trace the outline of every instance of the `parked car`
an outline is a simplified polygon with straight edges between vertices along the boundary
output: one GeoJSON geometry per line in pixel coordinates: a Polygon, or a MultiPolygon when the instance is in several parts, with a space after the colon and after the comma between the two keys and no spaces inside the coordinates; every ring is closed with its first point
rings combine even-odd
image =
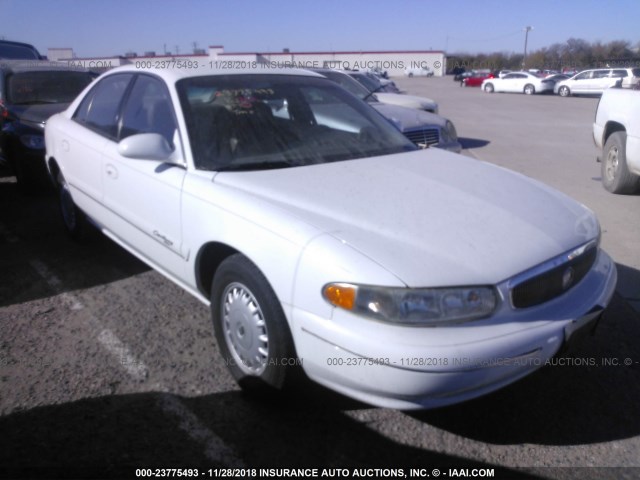
{"type": "Polygon", "coordinates": [[[37,49],[33,45],[25,43],[5,40],[0,40],[0,59],[7,60],[40,60],[42,58],[37,49]]]}
{"type": "Polygon", "coordinates": [[[569,78],[571,78],[567,75],[557,73],[559,74],[551,74],[544,77],[544,81],[547,82],[551,82],[553,86],[554,91],[555,89],[555,85],[561,81],[565,80],[569,78]]]}
{"type": "Polygon", "coordinates": [[[462,72],[454,74],[453,80],[457,82],[461,81],[465,78],[470,77],[474,75],[474,71],[462,71],[462,72]]]}
{"type": "Polygon", "coordinates": [[[438,113],[438,104],[433,100],[428,98],[396,93],[392,93],[385,90],[384,86],[371,80],[368,76],[361,72],[348,71],[348,74],[363,85],[370,93],[375,94],[377,99],[382,103],[395,105],[427,111],[433,113],[438,113]]]}
{"type": "Polygon", "coordinates": [[[583,71],[566,80],[557,83],[554,88],[554,92],[564,97],[572,95],[600,95],[608,88],[618,85],[629,88],[640,80],[640,68],[605,68],[603,69],[593,69],[583,71]]]}
{"type": "Polygon", "coordinates": [[[90,72],[82,69],[69,68],[66,64],[35,60],[28,61],[3,61],[0,65],[0,162],[7,166],[15,173],[19,187],[22,191],[30,193],[38,191],[49,186],[49,180],[44,161],[45,148],[43,135],[45,123],[50,116],[67,108],[69,104],[96,76],[90,72]]]}
{"type": "Polygon", "coordinates": [[[502,78],[488,78],[482,81],[481,87],[486,93],[500,92],[523,93],[528,95],[536,93],[540,93],[553,90],[553,81],[548,81],[534,74],[526,72],[513,72],[506,75],[502,78]]]}
{"type": "MultiPolygon", "coordinates": [[[[460,153],[462,147],[458,139],[456,129],[451,121],[436,114],[391,104],[384,104],[378,101],[376,95],[368,91],[365,87],[350,76],[348,72],[334,69],[311,69],[315,72],[320,74],[337,83],[357,97],[368,102],[380,113],[391,122],[410,140],[419,147],[424,148],[431,146],[460,153]]],[[[357,129],[361,128],[365,125],[358,125],[357,129]]]]}
{"type": "Polygon", "coordinates": [[[491,78],[495,78],[494,74],[490,72],[475,72],[474,74],[465,78],[461,79],[461,86],[466,87],[480,87],[485,79],[491,78]]]}
{"type": "Polygon", "coordinates": [[[604,91],[598,105],[593,126],[593,138],[599,154],[596,161],[601,162],[602,178],[602,183],[605,189],[615,194],[629,194],[640,193],[640,115],[640,90],[615,88],[604,91]]]}
{"type": "Polygon", "coordinates": [[[372,405],[405,409],[435,407],[459,402],[491,392],[530,374],[597,322],[615,290],[617,268],[600,246],[600,227],[594,214],[583,205],[541,183],[491,164],[437,149],[420,150],[371,107],[331,81],[311,72],[287,69],[266,72],[199,69],[141,69],[126,65],[105,73],[63,112],[51,118],[46,127],[47,164],[58,185],[63,222],[71,235],[80,236],[88,218],[115,241],[209,306],[221,354],[232,375],[245,390],[271,391],[285,389],[298,379],[299,368],[318,383],[372,405]],[[330,126],[315,114],[320,111],[336,125],[366,125],[358,131],[330,126]]]}
{"type": "Polygon", "coordinates": [[[434,71],[431,69],[427,67],[421,67],[417,68],[406,68],[404,71],[405,75],[409,77],[417,76],[421,76],[430,77],[434,76],[434,71]]]}

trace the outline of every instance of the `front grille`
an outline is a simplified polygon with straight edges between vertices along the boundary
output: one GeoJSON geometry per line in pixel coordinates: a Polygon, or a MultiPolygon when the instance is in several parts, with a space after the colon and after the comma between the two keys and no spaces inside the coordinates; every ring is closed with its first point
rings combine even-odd
{"type": "Polygon", "coordinates": [[[439,143],[439,130],[436,128],[424,128],[426,129],[415,130],[402,133],[412,142],[417,145],[422,146],[430,146],[439,143]]]}
{"type": "Polygon", "coordinates": [[[516,308],[526,308],[546,302],[566,292],[582,280],[594,264],[598,250],[595,245],[576,257],[523,281],[512,288],[511,293],[512,304],[516,308]]]}

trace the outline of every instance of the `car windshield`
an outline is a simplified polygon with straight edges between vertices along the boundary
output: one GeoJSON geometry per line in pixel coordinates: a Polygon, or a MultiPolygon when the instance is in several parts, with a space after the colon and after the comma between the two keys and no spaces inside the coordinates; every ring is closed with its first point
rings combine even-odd
{"type": "Polygon", "coordinates": [[[357,81],[348,75],[337,71],[318,71],[318,73],[328,78],[341,86],[354,95],[363,100],[371,101],[375,101],[370,91],[357,81]]]}
{"type": "Polygon", "coordinates": [[[380,91],[383,87],[381,83],[374,80],[367,76],[363,74],[357,73],[352,73],[351,76],[359,82],[366,88],[371,92],[380,91]]]}
{"type": "Polygon", "coordinates": [[[56,103],[69,103],[93,80],[94,75],[89,72],[59,71],[31,71],[14,73],[7,80],[7,103],[17,105],[47,104],[56,103]]]}
{"type": "Polygon", "coordinates": [[[248,74],[195,77],[180,80],[177,85],[196,168],[204,170],[250,170],[308,165],[390,154],[413,150],[417,148],[386,120],[370,107],[328,79],[319,77],[269,74],[263,75],[248,74]]]}

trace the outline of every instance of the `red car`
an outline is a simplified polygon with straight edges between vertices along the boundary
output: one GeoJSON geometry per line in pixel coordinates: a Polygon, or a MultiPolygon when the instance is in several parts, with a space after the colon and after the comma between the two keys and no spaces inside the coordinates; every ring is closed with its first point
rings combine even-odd
{"type": "Polygon", "coordinates": [[[461,86],[470,87],[479,87],[485,79],[490,78],[495,78],[494,74],[489,72],[483,73],[479,72],[469,77],[465,78],[461,81],[461,86]]]}

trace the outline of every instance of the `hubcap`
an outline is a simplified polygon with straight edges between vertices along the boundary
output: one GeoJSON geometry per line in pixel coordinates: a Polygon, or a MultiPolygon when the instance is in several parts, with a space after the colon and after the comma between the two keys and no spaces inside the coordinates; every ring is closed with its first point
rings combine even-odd
{"type": "Polygon", "coordinates": [[[244,373],[257,376],[262,374],[267,367],[268,353],[268,334],[265,319],[257,300],[248,288],[242,284],[234,282],[226,287],[223,294],[223,302],[221,306],[224,336],[231,354],[237,365],[244,373]]]}
{"type": "Polygon", "coordinates": [[[613,182],[615,178],[615,174],[618,167],[618,149],[615,147],[611,147],[608,152],[605,167],[605,174],[609,182],[613,182]]]}

